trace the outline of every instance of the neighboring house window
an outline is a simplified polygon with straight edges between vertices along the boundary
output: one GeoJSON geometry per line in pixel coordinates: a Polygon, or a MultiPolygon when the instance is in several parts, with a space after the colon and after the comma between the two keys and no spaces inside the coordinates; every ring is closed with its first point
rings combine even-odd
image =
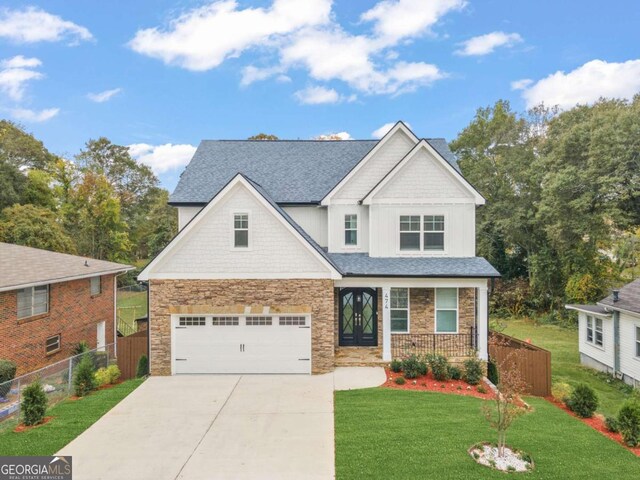
{"type": "Polygon", "coordinates": [[[46,341],[45,346],[46,354],[56,353],[59,349],[60,351],[61,343],[61,336],[60,334],[47,338],[46,341]]]}
{"type": "Polygon", "coordinates": [[[97,277],[93,277],[90,279],[91,289],[91,294],[92,296],[99,295],[101,292],[101,277],[99,276],[95,276],[97,277]]]}
{"type": "Polygon", "coordinates": [[[17,315],[18,319],[25,318],[41,314],[47,313],[49,306],[49,285],[42,285],[40,286],[32,287],[21,289],[17,291],[17,315]]]}
{"type": "Polygon", "coordinates": [[[357,236],[357,214],[346,214],[345,217],[345,246],[357,246],[358,241],[357,236]]]}
{"type": "Polygon", "coordinates": [[[440,215],[424,215],[424,250],[444,250],[444,216],[440,215]]]}
{"type": "Polygon", "coordinates": [[[594,318],[590,316],[587,316],[587,342],[595,345],[601,347],[603,346],[603,323],[602,319],[598,318],[594,318]]]}
{"type": "Polygon", "coordinates": [[[636,337],[636,356],[639,357],[640,357],[640,327],[638,326],[635,327],[636,337]]]}
{"type": "Polygon", "coordinates": [[[249,216],[245,213],[240,214],[234,214],[234,248],[247,248],[249,245],[249,216]]]}
{"type": "Polygon", "coordinates": [[[458,329],[458,292],[457,288],[435,288],[435,295],[436,324],[435,333],[457,333],[458,329]]]}
{"type": "Polygon", "coordinates": [[[420,251],[420,246],[421,229],[420,226],[421,223],[420,216],[404,216],[400,216],[400,250],[407,251],[420,251]]]}
{"type": "Polygon", "coordinates": [[[409,333],[409,289],[405,288],[390,288],[390,306],[391,328],[392,333],[409,333]]]}

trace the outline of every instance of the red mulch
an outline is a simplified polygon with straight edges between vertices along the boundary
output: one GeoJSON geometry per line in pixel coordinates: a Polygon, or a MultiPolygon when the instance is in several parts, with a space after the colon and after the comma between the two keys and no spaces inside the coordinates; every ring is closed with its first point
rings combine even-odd
{"type": "Polygon", "coordinates": [[[580,420],[587,425],[611,439],[615,441],[633,453],[637,456],[640,456],[640,446],[636,447],[630,447],[625,444],[620,433],[614,433],[608,430],[606,426],[604,416],[596,414],[591,418],[581,418],[573,412],[562,402],[558,401],[552,397],[545,397],[546,400],[563,410],[572,416],[580,420]]]}
{"type": "Polygon", "coordinates": [[[385,368],[387,379],[383,386],[391,388],[407,390],[430,391],[467,396],[471,396],[483,399],[490,399],[495,398],[494,393],[486,384],[482,383],[476,386],[472,386],[461,380],[454,380],[440,381],[436,380],[430,372],[425,376],[420,376],[415,379],[407,379],[403,385],[399,385],[395,383],[394,379],[398,377],[402,377],[402,373],[393,373],[390,369],[385,368]],[[476,389],[481,385],[486,389],[486,393],[481,393],[476,389]]]}
{"type": "Polygon", "coordinates": [[[123,382],[121,381],[117,381],[116,383],[110,384],[105,384],[101,386],[98,387],[97,390],[103,390],[108,389],[114,387],[119,384],[123,382]]]}
{"type": "Polygon", "coordinates": [[[19,425],[15,427],[14,432],[19,433],[33,429],[41,426],[44,425],[50,421],[55,417],[51,416],[46,416],[40,424],[29,426],[23,424],[19,424],[19,425]]]}

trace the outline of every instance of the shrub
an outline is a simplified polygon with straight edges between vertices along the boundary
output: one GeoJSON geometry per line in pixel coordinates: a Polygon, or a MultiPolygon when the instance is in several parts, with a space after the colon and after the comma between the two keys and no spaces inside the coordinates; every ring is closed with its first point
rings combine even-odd
{"type": "Polygon", "coordinates": [[[0,398],[5,397],[9,393],[11,386],[11,382],[15,377],[17,367],[15,363],[11,361],[7,360],[0,360],[0,398]]]}
{"type": "Polygon", "coordinates": [[[456,366],[449,366],[449,377],[453,380],[460,380],[462,377],[462,372],[460,368],[456,366]]]}
{"type": "Polygon", "coordinates": [[[97,386],[102,386],[110,383],[110,377],[109,373],[106,368],[101,368],[96,371],[94,375],[95,381],[97,386]]]}
{"type": "Polygon", "coordinates": [[[605,425],[608,431],[615,433],[619,433],[619,425],[618,421],[616,417],[609,416],[605,416],[605,425]]]}
{"type": "Polygon", "coordinates": [[[405,383],[405,378],[401,377],[398,377],[394,379],[394,382],[399,385],[404,385],[405,383]]]}
{"type": "Polygon", "coordinates": [[[640,401],[633,399],[625,401],[618,414],[618,427],[623,439],[627,445],[634,447],[640,445],[640,401]]]}
{"type": "Polygon", "coordinates": [[[139,378],[144,376],[148,374],[149,368],[148,357],[144,354],[140,356],[137,367],[136,376],[139,378]]]}
{"type": "Polygon", "coordinates": [[[475,358],[465,360],[464,365],[465,373],[464,377],[465,381],[471,385],[475,385],[479,384],[483,377],[483,368],[482,364],[480,360],[475,358]]]}
{"type": "Polygon", "coordinates": [[[426,363],[422,362],[416,355],[411,355],[402,361],[402,369],[405,378],[410,379],[416,378],[420,375],[426,374],[427,368],[426,363]]]}
{"type": "Polygon", "coordinates": [[[390,368],[392,372],[399,373],[402,369],[402,363],[401,361],[397,359],[393,359],[390,364],[390,368]]]}
{"type": "Polygon", "coordinates": [[[479,393],[484,394],[488,393],[487,392],[487,389],[483,386],[485,385],[478,385],[476,389],[479,393]]]}
{"type": "Polygon", "coordinates": [[[499,382],[499,375],[497,366],[494,362],[490,360],[487,365],[487,378],[496,386],[499,382]]]}
{"type": "Polygon", "coordinates": [[[553,383],[552,386],[551,393],[554,398],[559,401],[564,402],[569,398],[572,392],[572,389],[570,385],[566,383],[559,382],[557,383],[553,383]]]}
{"type": "Polygon", "coordinates": [[[116,364],[113,364],[108,366],[106,370],[107,370],[109,377],[109,383],[111,384],[115,384],[121,376],[121,372],[119,368],[116,364]]]}
{"type": "Polygon", "coordinates": [[[441,355],[435,355],[430,359],[432,372],[435,379],[439,381],[444,381],[449,380],[450,371],[449,370],[449,364],[447,358],[441,355]]]}
{"type": "Polygon", "coordinates": [[[583,418],[591,418],[598,406],[598,399],[594,390],[589,386],[585,384],[578,384],[571,394],[566,400],[565,403],[567,407],[579,416],[583,418]]]}
{"type": "Polygon", "coordinates": [[[76,370],[74,380],[74,388],[76,396],[81,397],[85,395],[96,388],[96,382],[95,384],[93,361],[87,356],[84,357],[79,364],[76,370]]]}
{"type": "Polygon", "coordinates": [[[80,341],[72,347],[71,353],[73,356],[82,354],[88,352],[90,349],[88,343],[85,341],[80,341]]]}
{"type": "Polygon", "coordinates": [[[22,390],[22,396],[21,409],[23,417],[23,423],[28,426],[36,425],[42,422],[46,413],[47,403],[47,398],[44,390],[40,382],[36,380],[22,390]]]}

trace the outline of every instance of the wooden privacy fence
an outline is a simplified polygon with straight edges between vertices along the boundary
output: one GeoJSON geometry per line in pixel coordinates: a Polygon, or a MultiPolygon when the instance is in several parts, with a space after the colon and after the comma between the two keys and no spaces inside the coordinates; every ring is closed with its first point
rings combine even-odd
{"type": "Polygon", "coordinates": [[[528,384],[527,394],[538,396],[549,396],[551,393],[551,352],[539,347],[504,334],[490,331],[489,350],[489,356],[491,361],[497,365],[499,365],[506,360],[513,362],[522,375],[523,379],[528,384]]]}
{"type": "Polygon", "coordinates": [[[117,363],[121,373],[121,379],[125,380],[136,377],[137,365],[141,355],[148,355],[147,330],[143,330],[128,336],[117,338],[117,363]]]}

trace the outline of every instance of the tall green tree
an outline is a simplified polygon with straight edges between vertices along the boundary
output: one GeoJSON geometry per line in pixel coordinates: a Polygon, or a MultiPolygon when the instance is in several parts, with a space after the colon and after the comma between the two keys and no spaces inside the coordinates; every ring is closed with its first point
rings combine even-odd
{"type": "Polygon", "coordinates": [[[27,182],[26,176],[13,164],[0,159],[0,211],[5,208],[22,202],[27,182]]]}
{"type": "Polygon", "coordinates": [[[71,238],[65,231],[63,227],[56,219],[54,214],[48,209],[31,205],[16,205],[4,209],[0,215],[0,241],[58,252],[75,254],[76,250],[75,244],[71,238]]]}
{"type": "Polygon", "coordinates": [[[0,120],[0,161],[8,162],[18,168],[34,168],[44,170],[48,170],[51,164],[56,161],[56,156],[50,153],[45,147],[43,143],[28,133],[20,126],[12,122],[5,120],[0,120]]]}

